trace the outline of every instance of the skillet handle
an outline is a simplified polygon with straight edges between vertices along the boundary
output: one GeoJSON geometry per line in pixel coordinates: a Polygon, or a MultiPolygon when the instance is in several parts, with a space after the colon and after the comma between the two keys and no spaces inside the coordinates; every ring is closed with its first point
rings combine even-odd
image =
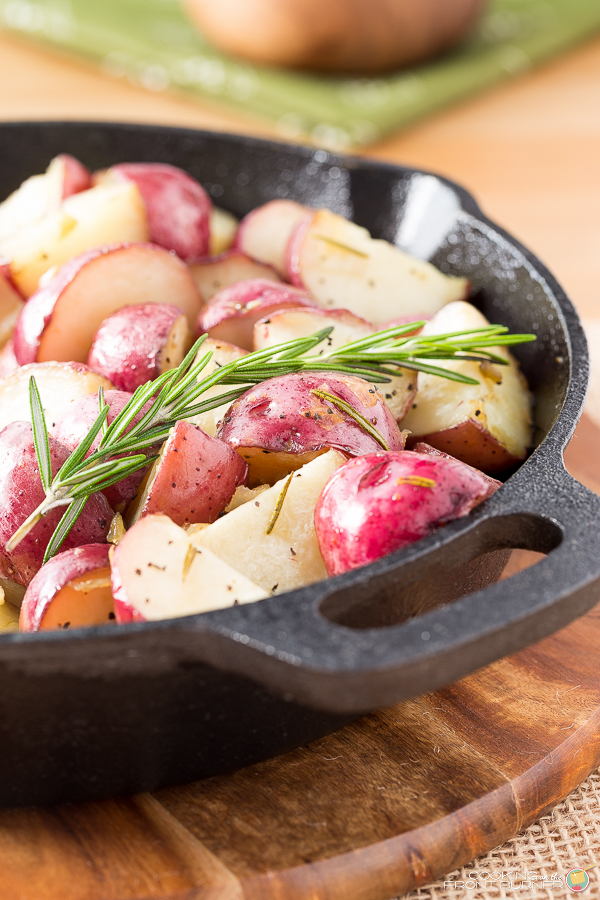
{"type": "Polygon", "coordinates": [[[214,664],[257,681],[268,689],[304,705],[336,713],[363,713],[443,686],[503,656],[516,651],[556,631],[592,608],[600,598],[600,498],[570,476],[561,464],[546,465],[544,456],[535,454],[506,484],[467,519],[456,520],[434,535],[369,566],[282,597],[240,607],[232,627],[222,620],[211,625],[203,615],[199,629],[210,628],[210,641],[201,641],[214,664]],[[348,604],[367,600],[375,605],[386,602],[400,590],[418,597],[419,587],[434,572],[448,572],[448,579],[483,554],[517,546],[550,554],[536,565],[507,579],[390,627],[351,628],[332,621],[348,604]]]}

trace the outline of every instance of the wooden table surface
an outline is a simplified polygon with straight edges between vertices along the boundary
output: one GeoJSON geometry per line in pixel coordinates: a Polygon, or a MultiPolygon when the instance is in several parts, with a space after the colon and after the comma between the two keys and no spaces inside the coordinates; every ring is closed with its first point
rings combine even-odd
{"type": "MultiPolygon", "coordinates": [[[[486,213],[521,239],[548,264],[583,315],[594,315],[600,296],[600,39],[596,38],[532,72],[456,106],[410,129],[370,147],[369,155],[435,170],[465,185],[477,197],[486,213]]],[[[267,135],[275,134],[271,126],[223,111],[205,101],[192,102],[186,98],[146,91],[123,81],[115,81],[83,63],[53,55],[6,35],[0,35],[0,120],[53,118],[101,119],[172,124],[267,135]]]]}

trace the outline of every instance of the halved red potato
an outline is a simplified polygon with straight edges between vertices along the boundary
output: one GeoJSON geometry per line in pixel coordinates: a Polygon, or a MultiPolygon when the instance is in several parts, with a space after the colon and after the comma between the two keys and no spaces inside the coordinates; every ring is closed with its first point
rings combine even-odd
{"type": "MultiPolygon", "coordinates": [[[[517,362],[507,348],[497,347],[492,351],[508,361],[507,367],[469,362],[443,361],[440,365],[477,379],[479,384],[467,385],[420,372],[418,392],[402,423],[404,427],[412,432],[408,441],[409,448],[422,441],[490,474],[509,468],[525,458],[532,442],[531,394],[517,362]]],[[[486,318],[469,303],[457,302],[445,307],[424,327],[423,334],[439,334],[484,327],[489,324],[486,318]]]]}
{"type": "Polygon", "coordinates": [[[95,175],[98,184],[117,184],[121,182],[132,182],[137,186],[145,204],[151,241],[168,250],[172,250],[183,259],[207,255],[210,251],[210,220],[212,205],[210,198],[202,186],[184,170],[167,163],[121,163],[95,175]]]}
{"type": "Polygon", "coordinates": [[[146,242],[149,238],[149,234],[145,207],[138,188],[132,182],[112,185],[100,185],[73,195],[64,200],[59,209],[51,213],[32,226],[21,231],[3,246],[4,255],[10,258],[10,270],[12,278],[20,292],[27,298],[37,290],[40,277],[48,270],[80,255],[89,249],[111,243],[146,242]]]}
{"type": "MultiPolygon", "coordinates": [[[[202,380],[226,364],[247,354],[246,350],[224,341],[218,341],[208,338],[202,346],[194,362],[208,353],[212,353],[211,359],[199,375],[197,380],[202,380]]],[[[190,423],[197,425],[210,435],[215,436],[220,422],[232,403],[228,402],[217,407],[189,418],[190,423]]],[[[204,392],[198,400],[202,401],[217,397],[230,390],[231,386],[217,384],[204,392]]]]}
{"type": "Polygon", "coordinates": [[[8,266],[4,266],[0,265],[0,347],[3,347],[11,337],[17,319],[24,304],[23,300],[14,287],[7,272],[8,266]]]}
{"type": "MultiPolygon", "coordinates": [[[[280,310],[257,322],[254,328],[254,350],[261,350],[279,343],[310,335],[326,327],[332,327],[333,330],[327,340],[312,352],[316,355],[321,355],[375,332],[374,327],[364,319],[345,309],[334,309],[330,310],[306,308],[280,310]]],[[[379,389],[396,420],[400,421],[411,404],[416,391],[418,373],[407,369],[400,369],[398,375],[390,378],[389,382],[378,384],[379,389]]]]}
{"type": "Polygon", "coordinates": [[[245,503],[196,534],[192,538],[197,546],[207,548],[270,593],[277,593],[301,587],[326,577],[326,571],[319,549],[314,526],[314,509],[322,491],[333,472],[345,462],[345,455],[335,450],[330,450],[307,464],[293,474],[286,486],[286,480],[280,481],[262,493],[252,502],[245,503]]]}
{"type": "Polygon", "coordinates": [[[236,249],[261,262],[269,264],[285,280],[289,280],[287,266],[287,252],[288,244],[296,228],[306,217],[309,212],[309,208],[291,200],[280,199],[271,201],[253,210],[242,219],[238,229],[234,245],[236,249]]]}
{"type": "Polygon", "coordinates": [[[91,173],[78,160],[67,154],[60,154],[51,161],[45,173],[33,176],[24,181],[16,191],[0,204],[0,255],[3,254],[4,243],[12,238],[22,230],[30,227],[59,209],[62,201],[71,195],[91,187],[91,173]]]}
{"type": "MultiPolygon", "coordinates": [[[[97,393],[90,393],[71,404],[64,414],[49,425],[49,431],[57,440],[71,452],[83,441],[97,418],[99,409],[97,393]]],[[[122,514],[135,497],[147,471],[147,467],[130,474],[115,484],[102,490],[111,508],[122,514]]],[[[109,409],[106,423],[111,423],[133,396],[127,392],[112,390],[104,390],[104,400],[109,409]]],[[[101,439],[100,434],[95,440],[87,455],[88,457],[98,446],[101,439]]],[[[146,407],[134,418],[134,423],[138,421],[146,411],[146,407]]],[[[147,450],[148,455],[154,455],[159,447],[152,447],[147,450]]]]}
{"type": "Polygon", "coordinates": [[[0,351],[0,380],[11,374],[19,368],[19,366],[14,353],[14,348],[12,339],[11,337],[0,351]]]}
{"type": "MultiPolygon", "coordinates": [[[[15,421],[0,430],[0,550],[7,555],[17,571],[22,582],[27,585],[41,566],[47,545],[64,512],[65,508],[56,508],[35,525],[14,550],[8,551],[6,547],[8,541],[20,526],[45,498],[36,456],[31,425],[23,421],[15,421]]],[[[103,494],[95,493],[87,501],[79,518],[63,543],[63,550],[89,543],[101,543],[105,541],[114,514],[103,494]]],[[[69,455],[69,451],[50,435],[49,440],[52,475],[56,474],[69,455]]]]}
{"type": "Polygon", "coordinates": [[[302,306],[315,307],[313,301],[308,298],[306,293],[288,285],[278,284],[263,278],[254,278],[234,284],[215,295],[210,304],[198,316],[197,334],[208,333],[212,339],[226,341],[248,350],[252,350],[254,325],[260,319],[278,310],[302,306]]]}
{"type": "Polygon", "coordinates": [[[322,209],[309,215],[297,228],[289,244],[287,262],[291,283],[309,291],[316,301],[325,308],[344,307],[378,325],[400,316],[419,317],[437,312],[445,303],[468,297],[469,285],[468,279],[444,275],[430,263],[413,257],[386,241],[372,239],[367,230],[328,210],[322,209]]]}
{"type": "MultiPolygon", "coordinates": [[[[425,442],[418,442],[411,448],[413,452],[435,457],[440,457],[452,460],[456,458],[451,455],[433,447],[425,442]]],[[[485,479],[489,486],[489,496],[502,486],[502,482],[476,468],[468,466],[485,479]]],[[[469,465],[463,462],[462,465],[469,465]]]]}
{"type": "Polygon", "coordinates": [[[133,393],[139,386],[180,365],[192,343],[192,336],[185,314],[178,306],[158,303],[124,307],[107,317],[102,323],[96,334],[87,359],[87,364],[110,379],[117,389],[133,393]]]}
{"type": "Polygon", "coordinates": [[[222,290],[238,282],[256,278],[266,279],[277,283],[282,281],[272,267],[254,260],[237,250],[227,250],[219,255],[208,257],[188,263],[201,295],[207,302],[222,290]]]}
{"type": "Polygon", "coordinates": [[[82,397],[93,394],[97,406],[96,396],[99,388],[110,391],[112,384],[105,377],[89,369],[86,365],[79,363],[48,363],[32,364],[18,368],[11,374],[0,380],[0,429],[13,421],[30,420],[29,384],[31,376],[35,377],[40,395],[48,429],[52,430],[55,426],[82,397]]]}
{"type": "Polygon", "coordinates": [[[319,498],[315,512],[315,525],[319,546],[328,574],[333,576],[370,563],[427,536],[449,521],[465,515],[497,489],[484,474],[449,456],[437,456],[404,451],[389,453],[377,453],[349,460],[334,472],[319,498]]]}
{"type": "Polygon", "coordinates": [[[85,361],[100,326],[104,319],[123,307],[145,304],[164,304],[166,300],[182,309],[192,329],[203,303],[187,266],[175,255],[153,244],[127,244],[97,247],[66,263],[49,282],[30,299],[23,309],[15,327],[14,340],[15,355],[20,364],[50,360],[66,360],[85,361]]]}
{"type": "Polygon", "coordinates": [[[19,627],[22,632],[31,632],[101,625],[115,622],[114,603],[112,597],[108,544],[102,543],[73,548],[60,553],[47,562],[34,577],[28,587],[21,608],[19,627]]]}
{"type": "Polygon", "coordinates": [[[291,374],[273,378],[252,387],[231,405],[217,433],[217,437],[229,444],[249,463],[249,484],[272,483],[333,447],[350,456],[362,455],[382,449],[383,445],[348,413],[332,402],[315,395],[315,391],[325,392],[339,400],[368,421],[388,448],[396,451],[404,448],[404,440],[397,424],[377,387],[358,377],[324,372],[291,374]]]}
{"type": "Polygon", "coordinates": [[[207,434],[200,428],[184,421],[179,421],[173,428],[160,453],[160,457],[154,463],[138,496],[128,511],[127,520],[128,526],[147,514],[165,513],[179,526],[214,521],[230,502],[238,486],[246,484],[248,467],[242,458],[226,444],[207,434]]]}
{"type": "Polygon", "coordinates": [[[150,621],[195,614],[264,598],[267,592],[209,550],[195,545],[185,531],[164,515],[149,515],[139,520],[124,536],[114,550],[111,563],[113,592],[117,622],[150,621]]]}
{"type": "Polygon", "coordinates": [[[232,247],[234,243],[237,230],[239,223],[237,218],[229,212],[217,206],[213,206],[210,217],[210,241],[209,252],[211,256],[216,256],[226,251],[232,247]]]}

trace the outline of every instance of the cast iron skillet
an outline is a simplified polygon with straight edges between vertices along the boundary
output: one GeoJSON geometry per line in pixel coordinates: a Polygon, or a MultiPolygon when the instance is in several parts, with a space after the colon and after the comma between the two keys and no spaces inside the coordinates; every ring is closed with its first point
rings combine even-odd
{"type": "Polygon", "coordinates": [[[149,789],[221,773],[282,752],[338,728],[356,715],[446,684],[569,623],[595,605],[600,592],[600,500],[566,473],[561,455],[582,410],[589,366],[584,336],[572,306],[552,276],[532,254],[484,217],[471,196],[458,186],[428,173],[259,140],[180,129],[95,123],[18,123],[0,125],[0,196],[4,196],[30,174],[40,172],[57,152],[70,152],[94,169],[122,161],[165,161],[183,167],[203,183],[217,202],[239,216],[273,197],[289,197],[313,206],[328,206],[448,271],[467,275],[473,281],[475,302],[492,321],[538,335],[538,341],[515,349],[536,396],[537,449],[494,496],[465,519],[458,520],[419,543],[371,565],[309,587],[249,605],[164,622],[53,633],[4,636],[0,641],[0,739],[3,757],[0,804],[9,805],[89,799],[149,789]],[[504,582],[492,584],[514,546],[549,553],[542,562],[504,582]]]}

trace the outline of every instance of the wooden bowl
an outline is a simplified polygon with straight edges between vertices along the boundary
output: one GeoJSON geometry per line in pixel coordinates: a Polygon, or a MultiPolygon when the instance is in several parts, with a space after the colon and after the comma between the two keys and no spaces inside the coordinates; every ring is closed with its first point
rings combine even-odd
{"type": "Polygon", "coordinates": [[[435,56],[459,42],[473,29],[485,4],[485,0],[344,0],[203,0],[184,0],[184,5],[192,20],[215,46],[229,54],[257,63],[310,70],[371,74],[415,64],[435,56]]]}

